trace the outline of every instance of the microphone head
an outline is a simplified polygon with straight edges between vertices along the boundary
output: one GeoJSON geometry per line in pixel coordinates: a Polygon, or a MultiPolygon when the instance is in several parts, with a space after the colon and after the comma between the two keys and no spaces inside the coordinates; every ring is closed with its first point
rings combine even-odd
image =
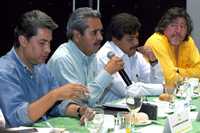
{"type": "Polygon", "coordinates": [[[110,59],[114,56],[116,55],[111,51],[110,51],[107,53],[107,57],[110,59]]]}

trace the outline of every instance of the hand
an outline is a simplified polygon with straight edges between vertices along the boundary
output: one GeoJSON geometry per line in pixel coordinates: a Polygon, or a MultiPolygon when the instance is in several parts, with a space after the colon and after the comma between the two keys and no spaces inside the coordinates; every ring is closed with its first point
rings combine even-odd
{"type": "Polygon", "coordinates": [[[163,84],[163,90],[164,88],[163,93],[173,94],[174,90],[175,92],[176,87],[173,83],[173,85],[169,85],[163,84]]]}
{"type": "Polygon", "coordinates": [[[80,122],[82,126],[86,121],[89,121],[93,119],[95,115],[95,113],[91,108],[87,107],[81,107],[80,112],[82,116],[81,115],[80,122]]]}
{"type": "Polygon", "coordinates": [[[147,57],[149,61],[153,61],[157,60],[151,48],[147,46],[143,46],[136,49],[138,50],[138,51],[142,53],[145,57],[147,57]]]}
{"type": "Polygon", "coordinates": [[[69,99],[83,99],[83,98],[88,96],[89,94],[89,93],[88,89],[84,86],[80,84],[79,84],[70,83],[66,84],[56,89],[54,89],[54,91],[57,95],[58,100],[69,99]]]}
{"type": "Polygon", "coordinates": [[[123,69],[124,63],[122,59],[116,56],[113,56],[108,62],[105,66],[105,69],[108,73],[113,74],[117,72],[122,69],[123,69]]]}

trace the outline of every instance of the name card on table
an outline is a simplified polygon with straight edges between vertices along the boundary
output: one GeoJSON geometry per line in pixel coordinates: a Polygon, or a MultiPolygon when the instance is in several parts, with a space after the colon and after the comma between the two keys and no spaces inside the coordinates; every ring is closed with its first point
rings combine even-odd
{"type": "Polygon", "coordinates": [[[192,123],[189,117],[189,112],[187,111],[182,111],[184,112],[175,113],[169,116],[168,116],[167,120],[165,124],[164,131],[162,132],[167,133],[185,133],[191,130],[192,130],[192,123]]]}

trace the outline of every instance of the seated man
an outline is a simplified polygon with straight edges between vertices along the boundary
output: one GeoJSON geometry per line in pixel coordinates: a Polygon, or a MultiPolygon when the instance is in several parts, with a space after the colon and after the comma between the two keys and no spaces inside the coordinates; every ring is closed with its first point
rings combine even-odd
{"type": "Polygon", "coordinates": [[[138,39],[139,35],[140,23],[138,19],[136,17],[126,13],[121,13],[113,17],[108,28],[107,34],[108,40],[101,48],[97,53],[98,62],[100,70],[109,60],[108,56],[107,58],[107,54],[111,51],[117,56],[121,57],[123,59],[124,63],[124,69],[128,75],[133,84],[127,89],[125,83],[119,74],[119,73],[114,74],[113,77],[114,79],[112,83],[112,86],[109,86],[103,100],[103,102],[105,102],[125,97],[127,93],[131,93],[134,95],[158,95],[162,93],[164,89],[161,81],[161,84],[150,84],[150,74],[151,68],[150,70],[150,65],[146,60],[141,53],[137,52],[136,49],[138,47],[139,43],[138,39]]]}
{"type": "Polygon", "coordinates": [[[89,90],[90,94],[89,99],[80,101],[90,106],[94,106],[99,103],[105,88],[109,86],[112,80],[112,74],[123,68],[123,63],[121,59],[117,57],[113,57],[102,69],[98,71],[97,68],[96,52],[97,52],[100,46],[102,39],[101,31],[103,27],[100,18],[100,14],[96,11],[89,8],[86,7],[77,9],[73,12],[68,21],[67,28],[67,35],[70,41],[59,46],[48,62],[48,67],[54,74],[59,82],[59,84],[63,84],[67,82],[75,83],[79,83],[87,86],[89,90]]]}
{"type": "Polygon", "coordinates": [[[66,84],[59,87],[53,76],[44,64],[50,52],[50,43],[52,39],[52,31],[57,28],[57,24],[46,14],[38,10],[33,10],[22,15],[19,19],[14,31],[15,35],[15,39],[14,46],[6,55],[0,58],[0,102],[0,107],[2,111],[5,116],[7,127],[12,127],[30,125],[37,121],[41,118],[46,115],[57,116],[65,115],[74,116],[81,116],[81,122],[86,116],[88,120],[93,117],[93,113],[90,108],[82,107],[78,104],[72,103],[68,106],[68,101],[65,99],[76,99],[84,96],[84,94],[89,92],[85,86],[77,84],[66,84]]]}
{"type": "Polygon", "coordinates": [[[167,86],[171,86],[175,85],[181,80],[185,77],[193,77],[200,78],[200,57],[198,49],[195,44],[191,36],[192,28],[192,22],[190,17],[188,13],[184,9],[176,7],[169,9],[161,19],[157,26],[155,30],[155,33],[150,37],[148,39],[145,44],[145,46],[147,46],[151,48],[158,61],[160,64],[163,71],[164,78],[167,85],[167,86]]]}

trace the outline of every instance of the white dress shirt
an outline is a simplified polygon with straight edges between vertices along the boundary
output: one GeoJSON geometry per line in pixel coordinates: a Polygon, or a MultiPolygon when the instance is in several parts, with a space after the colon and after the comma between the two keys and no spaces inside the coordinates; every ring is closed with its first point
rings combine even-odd
{"type": "Polygon", "coordinates": [[[157,84],[161,84],[164,83],[162,84],[166,83],[164,81],[163,73],[161,69],[160,63],[158,61],[157,64],[156,64],[152,66],[151,67],[150,82],[153,83],[157,84]]]}
{"type": "Polygon", "coordinates": [[[109,89],[108,87],[106,93],[105,91],[104,101],[103,99],[104,102],[121,98],[125,97],[130,92],[134,95],[158,95],[163,92],[163,85],[161,84],[153,84],[149,82],[151,82],[151,78],[150,78],[152,73],[151,70],[152,69],[150,65],[146,60],[141,53],[137,52],[132,56],[130,57],[126,54],[118,47],[111,41],[112,42],[106,42],[97,53],[98,67],[99,70],[103,68],[108,61],[110,59],[107,57],[107,53],[111,51],[117,56],[122,58],[125,64],[124,65],[124,69],[129,77],[133,84],[127,88],[125,83],[124,81],[118,73],[111,75],[113,76],[113,80],[112,84],[109,89]]]}

